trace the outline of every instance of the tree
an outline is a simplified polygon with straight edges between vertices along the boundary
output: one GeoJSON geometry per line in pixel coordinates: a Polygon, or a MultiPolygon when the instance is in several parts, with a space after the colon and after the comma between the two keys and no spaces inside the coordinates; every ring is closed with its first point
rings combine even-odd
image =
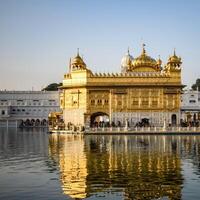
{"type": "Polygon", "coordinates": [[[58,90],[61,85],[62,87],[62,83],[52,83],[50,84],[41,90],[44,91],[57,91],[58,90]]]}
{"type": "Polygon", "coordinates": [[[193,87],[190,87],[194,90],[197,90],[197,88],[199,92],[200,90],[200,79],[198,79],[200,78],[196,79],[196,83],[191,86],[193,87]]]}

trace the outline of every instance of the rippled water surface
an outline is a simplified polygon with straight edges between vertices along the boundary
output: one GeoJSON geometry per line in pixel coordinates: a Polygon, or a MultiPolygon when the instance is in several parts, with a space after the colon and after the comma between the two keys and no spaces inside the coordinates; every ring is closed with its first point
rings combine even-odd
{"type": "Polygon", "coordinates": [[[111,199],[115,200],[128,199],[154,199],[190,199],[188,200],[200,199],[200,136],[98,136],[60,135],[53,134],[48,136],[45,129],[20,130],[12,129],[0,129],[0,199],[11,200],[16,199],[55,199],[87,199],[91,200],[98,199],[111,199]]]}

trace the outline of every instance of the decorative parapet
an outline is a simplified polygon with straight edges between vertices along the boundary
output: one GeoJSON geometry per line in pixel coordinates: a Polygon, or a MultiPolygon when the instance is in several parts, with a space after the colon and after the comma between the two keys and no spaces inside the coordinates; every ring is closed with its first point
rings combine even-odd
{"type": "Polygon", "coordinates": [[[98,78],[98,77],[103,78],[107,78],[122,77],[170,77],[170,74],[168,73],[166,73],[163,71],[159,72],[137,72],[121,73],[97,73],[91,74],[91,77],[98,78]]]}

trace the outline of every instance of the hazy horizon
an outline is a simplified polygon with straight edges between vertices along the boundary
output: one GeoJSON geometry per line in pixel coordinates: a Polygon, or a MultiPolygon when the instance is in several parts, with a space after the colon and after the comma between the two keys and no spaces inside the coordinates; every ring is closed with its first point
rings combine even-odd
{"type": "Polygon", "coordinates": [[[163,62],[166,63],[169,56],[173,54],[173,49],[176,48],[177,55],[181,57],[183,62],[182,67],[182,83],[190,87],[200,75],[200,70],[198,69],[200,54],[200,44],[199,40],[200,30],[200,1],[196,0],[186,1],[162,1],[154,0],[150,1],[144,0],[139,1],[129,0],[112,0],[108,1],[104,0],[99,1],[85,0],[84,3],[80,0],[75,1],[53,0],[0,0],[0,25],[1,29],[0,38],[0,67],[1,71],[0,76],[0,90],[39,90],[49,84],[55,82],[62,82],[63,76],[67,71],[70,57],[76,56],[77,48],[80,48],[80,55],[83,55],[85,61],[88,67],[94,72],[120,72],[120,67],[121,59],[126,53],[129,46],[130,52],[134,58],[140,55],[142,43],[146,43],[146,48],[147,54],[156,59],[160,56],[163,62]]]}

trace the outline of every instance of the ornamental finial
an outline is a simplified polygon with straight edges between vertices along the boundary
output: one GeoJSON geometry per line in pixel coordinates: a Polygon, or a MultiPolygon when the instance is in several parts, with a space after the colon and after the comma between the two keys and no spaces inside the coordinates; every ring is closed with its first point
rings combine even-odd
{"type": "Polygon", "coordinates": [[[77,48],[77,56],[79,56],[79,48],[77,48]]]}
{"type": "Polygon", "coordinates": [[[71,58],[70,56],[69,65],[69,74],[71,71],[71,58]]]}
{"type": "Polygon", "coordinates": [[[176,48],[174,48],[174,56],[176,56],[176,48]]]}
{"type": "Polygon", "coordinates": [[[142,47],[142,53],[143,55],[146,54],[145,46],[146,46],[143,42],[142,47]]]}
{"type": "Polygon", "coordinates": [[[162,64],[162,60],[160,59],[160,55],[158,55],[158,58],[157,63],[160,67],[162,64]]]}

